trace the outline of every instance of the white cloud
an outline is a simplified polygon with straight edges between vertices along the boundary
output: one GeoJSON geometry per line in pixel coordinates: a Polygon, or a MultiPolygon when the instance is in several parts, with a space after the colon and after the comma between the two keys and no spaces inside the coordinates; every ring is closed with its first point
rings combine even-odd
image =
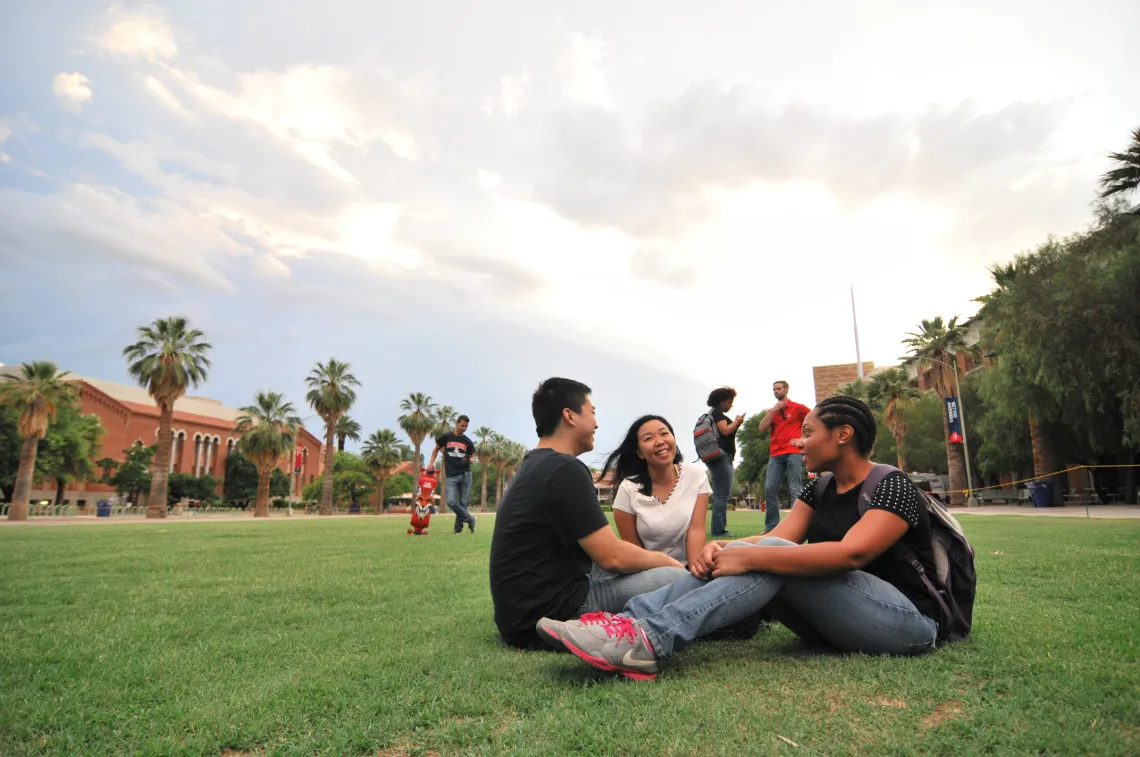
{"type": "Polygon", "coordinates": [[[152,8],[130,11],[118,6],[112,6],[108,11],[111,21],[110,26],[96,42],[104,52],[131,57],[140,57],[155,61],[173,58],[178,52],[172,29],[166,21],[164,12],[160,9],[152,8]]]}
{"type": "Polygon", "coordinates": [[[0,164],[7,164],[11,162],[11,156],[4,152],[0,150],[0,164]]]}
{"type": "Polygon", "coordinates": [[[513,119],[521,110],[525,102],[532,79],[529,73],[525,72],[519,76],[514,77],[508,76],[500,78],[501,91],[500,96],[500,102],[504,115],[513,119]]]}
{"type": "Polygon", "coordinates": [[[39,126],[25,113],[21,113],[13,117],[8,117],[0,119],[0,145],[12,137],[21,137],[33,134],[39,131],[39,126]]]}
{"type": "Polygon", "coordinates": [[[88,78],[81,73],[59,73],[53,79],[51,89],[56,96],[60,106],[66,110],[77,113],[81,112],[84,106],[93,100],[93,93],[90,87],[88,78]]]}
{"type": "Polygon", "coordinates": [[[558,65],[558,69],[562,77],[562,95],[573,102],[613,110],[616,106],[615,96],[607,80],[607,69],[605,43],[600,37],[589,37],[577,32],[569,32],[564,35],[564,47],[558,65]]]}
{"type": "Polygon", "coordinates": [[[291,269],[283,262],[278,258],[270,254],[257,256],[255,263],[255,268],[264,274],[275,277],[286,278],[291,277],[291,269]]]}
{"type": "Polygon", "coordinates": [[[191,118],[190,114],[181,103],[162,82],[152,76],[146,76],[144,79],[144,85],[159,101],[168,110],[178,116],[187,119],[191,118]]]}
{"type": "Polygon", "coordinates": [[[485,191],[491,191],[499,188],[502,183],[502,178],[500,174],[484,170],[485,169],[478,169],[477,174],[477,181],[479,188],[485,191]]]}

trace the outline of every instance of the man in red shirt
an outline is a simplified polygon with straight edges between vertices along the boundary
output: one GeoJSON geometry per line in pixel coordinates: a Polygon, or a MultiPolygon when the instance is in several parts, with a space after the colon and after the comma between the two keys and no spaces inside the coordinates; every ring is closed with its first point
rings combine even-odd
{"type": "Polygon", "coordinates": [[[765,497],[766,502],[765,523],[765,533],[776,527],[780,520],[778,493],[781,479],[786,475],[790,498],[789,507],[802,489],[803,459],[799,449],[791,443],[802,436],[802,425],[811,408],[787,399],[789,384],[782,380],[774,383],[773,390],[777,402],[760,421],[758,428],[761,434],[771,429],[770,458],[766,476],[765,497]]]}

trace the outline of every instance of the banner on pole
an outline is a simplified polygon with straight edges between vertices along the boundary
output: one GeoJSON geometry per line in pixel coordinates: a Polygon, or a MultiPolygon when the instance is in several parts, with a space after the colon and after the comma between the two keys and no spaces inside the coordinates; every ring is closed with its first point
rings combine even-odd
{"type": "Polygon", "coordinates": [[[959,398],[954,396],[945,398],[946,410],[946,415],[948,423],[949,435],[949,441],[952,443],[962,443],[963,439],[962,434],[962,428],[960,414],[959,398]]]}

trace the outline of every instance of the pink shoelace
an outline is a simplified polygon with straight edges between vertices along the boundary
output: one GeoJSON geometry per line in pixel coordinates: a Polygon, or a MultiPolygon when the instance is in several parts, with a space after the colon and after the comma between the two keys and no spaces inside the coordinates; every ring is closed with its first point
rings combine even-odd
{"type": "Polygon", "coordinates": [[[636,643],[638,636],[638,629],[635,625],[633,619],[618,615],[613,615],[604,626],[607,633],[610,637],[626,638],[624,639],[631,643],[636,643]]]}
{"type": "Polygon", "coordinates": [[[608,612],[590,612],[582,615],[578,620],[585,625],[608,625],[613,617],[613,614],[608,612]]]}

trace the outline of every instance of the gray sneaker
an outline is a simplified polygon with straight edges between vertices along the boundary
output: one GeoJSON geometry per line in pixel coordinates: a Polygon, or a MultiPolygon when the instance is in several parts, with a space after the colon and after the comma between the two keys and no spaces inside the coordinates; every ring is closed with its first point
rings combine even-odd
{"type": "Polygon", "coordinates": [[[607,612],[594,612],[585,614],[576,620],[559,621],[543,617],[536,625],[536,629],[541,639],[551,646],[557,649],[566,649],[562,643],[563,627],[599,624],[608,624],[614,615],[607,612]]]}
{"type": "Polygon", "coordinates": [[[560,630],[560,641],[565,648],[594,667],[604,671],[617,672],[628,678],[636,680],[655,680],[658,669],[656,656],[640,625],[635,620],[617,614],[606,623],[582,624],[575,625],[563,624],[560,630]]]}

